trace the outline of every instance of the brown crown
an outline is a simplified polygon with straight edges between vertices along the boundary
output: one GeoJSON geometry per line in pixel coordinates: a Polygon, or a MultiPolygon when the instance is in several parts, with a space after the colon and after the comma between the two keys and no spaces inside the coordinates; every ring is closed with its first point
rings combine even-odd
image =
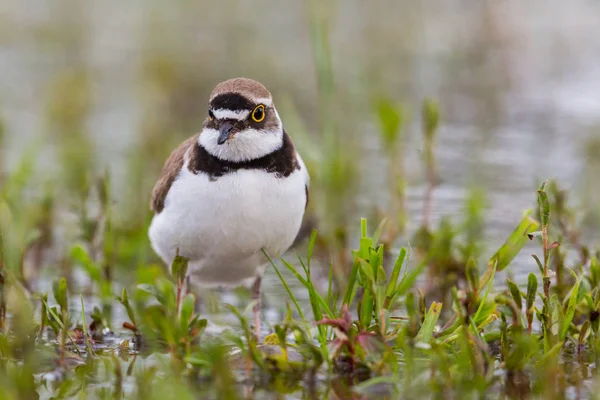
{"type": "Polygon", "coordinates": [[[260,83],[254,80],[247,78],[242,78],[240,77],[227,80],[218,84],[211,93],[210,100],[214,99],[217,96],[227,93],[236,93],[241,95],[250,100],[259,99],[271,99],[271,93],[260,83]]]}

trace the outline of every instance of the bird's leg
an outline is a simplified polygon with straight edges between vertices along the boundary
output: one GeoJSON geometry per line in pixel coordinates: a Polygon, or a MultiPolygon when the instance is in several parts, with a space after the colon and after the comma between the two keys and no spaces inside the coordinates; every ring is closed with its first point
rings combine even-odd
{"type": "Polygon", "coordinates": [[[254,282],[252,289],[252,298],[254,301],[253,312],[254,318],[254,322],[255,336],[258,343],[261,335],[261,321],[260,317],[261,307],[261,277],[257,276],[254,282]]]}

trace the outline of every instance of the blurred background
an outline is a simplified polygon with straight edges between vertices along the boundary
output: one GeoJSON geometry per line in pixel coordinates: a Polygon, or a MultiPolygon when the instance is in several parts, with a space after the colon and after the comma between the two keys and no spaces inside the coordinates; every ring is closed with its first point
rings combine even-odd
{"type": "MultiPolygon", "coordinates": [[[[553,177],[592,218],[600,207],[600,4],[591,0],[497,1],[327,1],[223,0],[218,4],[206,1],[145,1],[3,0],[0,11],[0,177],[19,171],[29,174],[25,198],[38,199],[54,212],[27,212],[27,221],[54,245],[37,255],[44,265],[62,265],[73,239],[86,234],[92,239],[99,220],[93,216],[110,214],[120,263],[155,261],[144,234],[150,217],[149,196],[164,161],[175,145],[199,130],[206,115],[208,95],[217,82],[241,75],[261,81],[273,94],[281,117],[312,171],[313,187],[309,215],[330,247],[351,247],[361,216],[370,216],[374,228],[385,214],[393,221],[386,233],[389,244],[406,243],[419,226],[459,216],[470,198],[482,203],[485,237],[491,248],[500,244],[520,219],[522,211],[535,205],[535,190],[544,178],[553,177]],[[427,165],[427,148],[421,116],[423,99],[430,99],[439,113],[439,128],[430,145],[436,162],[427,165]],[[95,200],[108,196],[110,208],[95,200]]],[[[534,261],[527,258],[525,272],[535,269],[534,261]]]]}

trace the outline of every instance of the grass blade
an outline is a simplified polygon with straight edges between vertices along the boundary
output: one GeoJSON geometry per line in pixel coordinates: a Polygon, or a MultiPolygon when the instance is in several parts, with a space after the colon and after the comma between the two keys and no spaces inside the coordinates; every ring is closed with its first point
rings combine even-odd
{"type": "Polygon", "coordinates": [[[354,262],[352,268],[344,297],[343,304],[349,306],[353,299],[356,292],[356,285],[358,272],[360,268],[360,262],[357,256],[354,262]]]}
{"type": "Polygon", "coordinates": [[[493,279],[496,272],[496,266],[495,264],[492,268],[491,272],[490,277],[488,280],[488,282],[486,290],[475,315],[473,318],[477,322],[482,311],[485,305],[488,296],[491,289],[493,285],[493,279]]]}
{"type": "Polygon", "coordinates": [[[295,267],[285,260],[281,258],[281,260],[284,265],[298,280],[304,287],[308,288],[309,286],[307,280],[298,273],[295,267]]]}
{"type": "Polygon", "coordinates": [[[406,248],[403,246],[400,250],[399,254],[397,258],[390,278],[386,293],[388,297],[393,293],[396,288],[399,276],[403,266],[406,258],[407,252],[406,248]]]}
{"type": "Polygon", "coordinates": [[[304,314],[295,296],[291,290],[289,286],[283,277],[280,271],[275,264],[269,255],[263,249],[263,252],[267,258],[274,269],[290,298],[294,304],[299,315],[304,322],[306,321],[304,314]]]}
{"type": "Polygon", "coordinates": [[[430,307],[426,315],[423,323],[418,333],[417,332],[416,340],[421,342],[428,343],[431,339],[442,309],[442,303],[433,302],[430,307]]]}
{"type": "Polygon", "coordinates": [[[391,308],[396,298],[405,294],[413,287],[415,282],[417,278],[423,271],[427,265],[427,261],[423,261],[421,264],[414,269],[406,273],[398,286],[394,291],[390,299],[389,304],[391,308]]]}
{"type": "Polygon", "coordinates": [[[316,241],[317,234],[317,230],[313,229],[308,245],[307,256],[307,265],[309,271],[310,269],[310,265],[316,241]]]}

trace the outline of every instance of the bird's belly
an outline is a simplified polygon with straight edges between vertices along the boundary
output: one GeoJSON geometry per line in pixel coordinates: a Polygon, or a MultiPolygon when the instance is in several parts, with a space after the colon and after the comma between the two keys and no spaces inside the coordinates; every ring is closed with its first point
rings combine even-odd
{"type": "Polygon", "coordinates": [[[272,257],[277,257],[287,250],[292,243],[300,227],[306,201],[304,176],[298,170],[284,179],[259,170],[242,170],[220,177],[212,182],[206,174],[194,175],[185,168],[173,185],[167,196],[164,210],[154,218],[150,231],[151,240],[155,249],[167,263],[173,259],[178,248],[181,255],[190,259],[191,272],[198,276],[199,280],[211,281],[234,282],[249,278],[264,263],[262,248],[272,257]]]}

